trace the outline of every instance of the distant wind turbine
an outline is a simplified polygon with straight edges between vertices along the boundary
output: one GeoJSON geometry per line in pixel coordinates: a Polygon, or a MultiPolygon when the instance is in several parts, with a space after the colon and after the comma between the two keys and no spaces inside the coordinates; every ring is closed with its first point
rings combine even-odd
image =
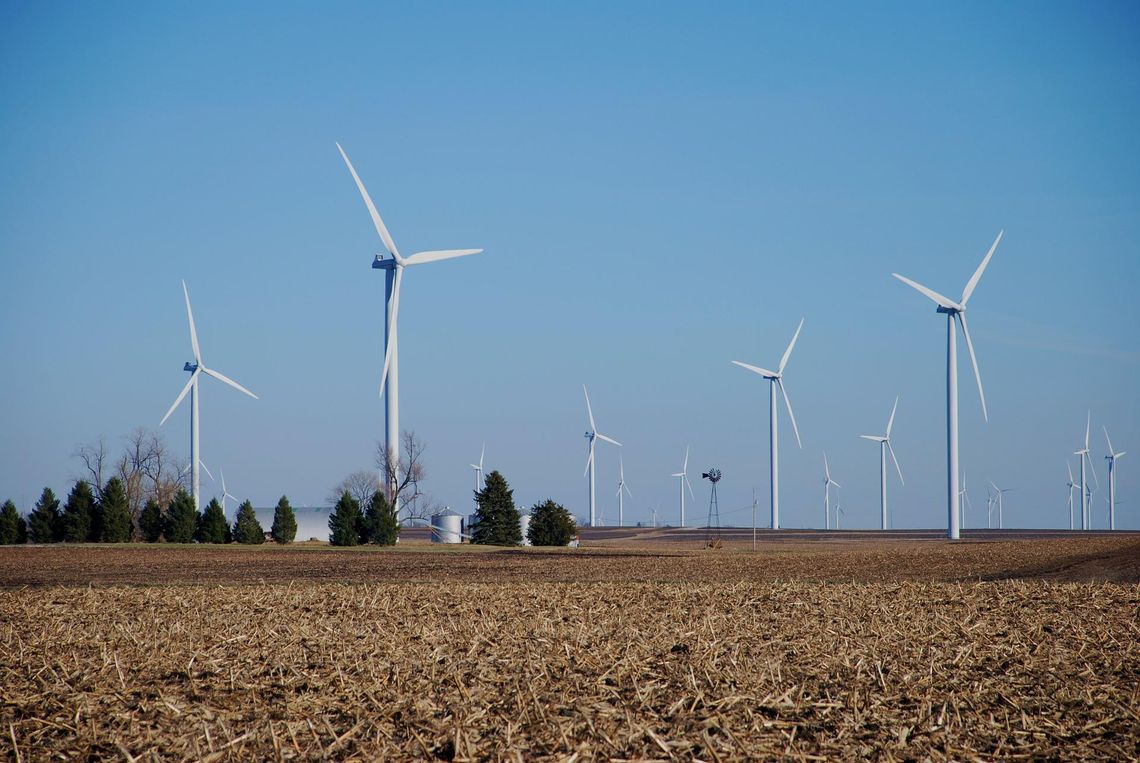
{"type": "Polygon", "coordinates": [[[783,383],[783,374],[787,363],[805,321],[801,318],[799,325],[781,359],[777,370],[773,371],[734,360],[732,363],[760,375],[770,382],[770,479],[771,525],[772,529],[779,529],[779,481],[778,458],[778,428],[776,386],[782,394],[798,445],[802,450],[802,444],[788,395],[783,383]]]}
{"type": "MultiPolygon", "coordinates": [[[[968,506],[972,513],[972,504],[970,503],[969,496],[967,491],[965,475],[963,471],[961,479],[961,486],[960,495],[966,506],[968,506]]],[[[960,501],[960,529],[966,529],[965,516],[965,510],[960,501]]]]}
{"type": "Polygon", "coordinates": [[[1068,473],[1068,502],[1070,531],[1075,530],[1074,519],[1074,505],[1073,490],[1078,487],[1074,480],[1070,463],[1066,461],[1068,473]]]}
{"type": "Polygon", "coordinates": [[[948,538],[959,539],[959,490],[958,486],[959,470],[957,384],[956,320],[961,326],[977,382],[984,418],[989,421],[979,371],[965,314],[967,304],[1003,235],[1003,230],[998,235],[990,249],[966,285],[960,301],[956,302],[926,287],[896,273],[891,274],[938,304],[937,312],[948,316],[947,335],[947,426],[948,462],[947,467],[948,483],[947,499],[948,521],[948,538]]]}
{"type": "Polygon", "coordinates": [[[190,378],[160,422],[160,428],[179,405],[189,392],[191,396],[191,443],[192,493],[195,509],[200,511],[200,477],[199,468],[201,464],[199,440],[199,408],[200,404],[199,379],[202,374],[210,376],[256,399],[256,395],[228,377],[205,366],[202,360],[186,282],[182,281],[189,326],[194,361],[185,363],[184,370],[191,373],[190,378]]]}
{"type": "MultiPolygon", "coordinates": [[[[386,326],[384,359],[379,391],[385,398],[385,451],[389,461],[388,478],[393,489],[398,478],[399,456],[398,381],[397,321],[400,299],[400,288],[405,267],[481,253],[483,249],[467,249],[426,251],[415,253],[405,258],[401,256],[391,236],[366,189],[343,148],[337,143],[337,147],[358,188],[380,238],[392,258],[386,259],[380,254],[375,255],[372,268],[385,270],[386,276],[385,322],[386,326]]],[[[398,513],[400,509],[398,503],[393,505],[393,511],[398,513]]]]}
{"type": "MultiPolygon", "coordinates": [[[[476,494],[482,490],[483,486],[483,469],[485,450],[485,443],[483,443],[478,464],[470,464],[470,466],[475,472],[475,492],[476,494]]],[[[478,509],[478,500],[476,496],[475,500],[476,512],[478,509]]]]}
{"type": "Polygon", "coordinates": [[[619,452],[619,480],[617,492],[618,504],[618,526],[624,526],[623,491],[632,498],[632,494],[626,485],[624,478],[624,465],[622,457],[619,452]]]}
{"type": "Polygon", "coordinates": [[[989,481],[995,492],[997,505],[998,519],[998,529],[1003,529],[1004,525],[1003,514],[1003,496],[1005,492],[1010,492],[1014,488],[1007,488],[1003,489],[998,487],[993,481],[989,481]]]}
{"type": "Polygon", "coordinates": [[[824,481],[825,493],[825,529],[830,529],[830,518],[831,514],[830,507],[830,498],[829,491],[831,484],[839,488],[843,487],[831,478],[826,452],[823,452],[823,457],[825,469],[825,477],[824,481]]]}
{"type": "Polygon", "coordinates": [[[589,475],[589,518],[591,527],[595,526],[597,519],[595,505],[595,441],[599,439],[614,445],[621,446],[619,442],[598,432],[592,412],[587,389],[583,384],[590,428],[585,435],[589,442],[588,447],[589,453],[584,476],[589,475]]]}
{"type": "Polygon", "coordinates": [[[1116,461],[1127,453],[1124,451],[1118,453],[1115,452],[1108,434],[1106,427],[1103,427],[1108,447],[1108,454],[1104,457],[1108,461],[1109,501],[1109,530],[1115,530],[1116,481],[1116,461]]]}
{"type": "Polygon", "coordinates": [[[687,445],[682,469],[680,472],[671,474],[672,477],[679,478],[680,502],[680,527],[685,527],[685,489],[687,487],[691,496],[695,499],[690,483],[687,476],[687,465],[689,458],[689,448],[687,445]]]}
{"type": "Polygon", "coordinates": [[[886,457],[888,449],[900,478],[900,483],[905,484],[899,465],[891,444],[890,437],[897,408],[899,397],[897,396],[888,421],[885,435],[881,436],[869,435],[859,435],[863,439],[880,443],[881,459],[880,479],[881,485],[881,529],[888,530],[887,495],[887,464],[886,457]]]}
{"type": "Polygon", "coordinates": [[[1090,492],[1087,485],[1086,464],[1095,481],[1096,476],[1092,466],[1089,441],[1091,422],[1091,410],[1087,416],[1083,447],[1072,454],[1080,456],[1081,507],[1081,530],[1091,530],[1091,518],[1089,502],[1090,492]]]}
{"type": "Polygon", "coordinates": [[[222,500],[222,509],[224,515],[228,516],[226,508],[226,499],[228,498],[237,501],[239,500],[235,497],[228,493],[224,478],[224,472],[220,471],[221,481],[223,489],[222,500]]]}

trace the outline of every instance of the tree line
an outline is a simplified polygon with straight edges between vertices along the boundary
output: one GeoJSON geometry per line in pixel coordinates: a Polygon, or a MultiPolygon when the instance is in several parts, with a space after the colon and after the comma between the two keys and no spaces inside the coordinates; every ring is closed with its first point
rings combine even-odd
{"type": "MultiPolygon", "coordinates": [[[[239,505],[233,525],[229,524],[221,504],[215,498],[199,513],[186,489],[179,488],[164,507],[155,498],[147,499],[136,520],[132,519],[126,489],[118,476],[109,479],[100,491],[94,491],[89,483],[82,479],[76,481],[63,506],[50,487],[46,487],[27,518],[21,516],[12,500],[6,500],[0,510],[0,544],[83,542],[124,543],[133,541],[183,543],[229,543],[258,544],[266,542],[266,535],[248,499],[239,505]]],[[[298,528],[295,515],[287,497],[282,496],[275,508],[270,537],[278,543],[292,543],[298,528]]]]}

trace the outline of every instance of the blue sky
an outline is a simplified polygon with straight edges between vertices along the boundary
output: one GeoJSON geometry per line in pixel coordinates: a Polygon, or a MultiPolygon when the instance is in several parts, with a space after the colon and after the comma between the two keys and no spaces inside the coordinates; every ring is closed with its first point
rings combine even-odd
{"type": "MultiPolygon", "coordinates": [[[[188,281],[206,362],[260,394],[256,402],[216,383],[203,384],[202,460],[225,471],[231,492],[265,506],[286,492],[296,505],[319,502],[345,473],[368,466],[381,431],[382,275],[369,267],[380,244],[333,141],[348,150],[402,251],[477,246],[486,254],[408,270],[401,308],[401,423],[427,441],[428,489],[438,501],[466,512],[480,443],[526,504],[550,497],[586,513],[584,382],[601,429],[625,444],[628,519],[676,518],[675,472],[688,443],[694,471],[720,466],[723,521],[747,523],[754,486],[767,513],[767,384],[728,361],[775,365],[801,316],[807,320],[785,376],[805,445],[799,451],[782,419],[782,524],[814,527],[822,522],[822,450],[827,449],[849,526],[874,526],[878,510],[878,448],[856,437],[883,429],[895,394],[902,395],[893,438],[907,483],[889,485],[896,527],[944,526],[944,323],[928,301],[890,277],[893,270],[956,297],[1000,228],[1007,232],[969,307],[991,418],[984,423],[964,352],[960,361],[962,460],[979,524],[987,479],[1007,487],[1008,525],[1067,526],[1064,460],[1078,446],[1091,407],[1098,475],[1095,526],[1105,523],[1104,423],[1118,448],[1140,454],[1140,341],[1140,11],[1131,3],[775,4],[58,4],[7,2],[0,10],[0,495],[30,505],[45,484],[66,491],[76,444],[156,425],[184,382],[190,351],[179,279],[188,281]]],[[[1140,483],[1130,455],[1120,461],[1118,527],[1140,528],[1140,483]]],[[[599,446],[599,506],[616,515],[617,453],[599,446]]],[[[177,412],[161,431],[179,453],[188,454],[189,409],[177,412]]],[[[697,480],[692,516],[704,516],[708,488],[697,480]]]]}

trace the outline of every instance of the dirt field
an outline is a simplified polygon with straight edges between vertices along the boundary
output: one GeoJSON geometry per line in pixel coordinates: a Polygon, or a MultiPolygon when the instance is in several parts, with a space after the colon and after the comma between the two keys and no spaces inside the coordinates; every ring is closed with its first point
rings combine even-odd
{"type": "Polygon", "coordinates": [[[0,550],[0,752],[25,762],[52,757],[142,759],[682,759],[725,760],[772,757],[844,759],[1136,759],[1140,752],[1140,544],[1129,538],[1082,538],[1027,542],[782,545],[758,553],[606,548],[577,553],[443,551],[410,545],[397,551],[258,548],[25,548],[0,550]]]}

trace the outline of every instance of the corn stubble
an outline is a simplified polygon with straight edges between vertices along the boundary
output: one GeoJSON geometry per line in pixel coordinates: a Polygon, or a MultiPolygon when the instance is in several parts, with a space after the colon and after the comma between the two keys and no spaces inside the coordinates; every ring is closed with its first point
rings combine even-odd
{"type": "Polygon", "coordinates": [[[722,760],[761,757],[853,759],[1134,758],[1140,753],[1140,586],[1103,584],[1031,582],[821,584],[797,582],[335,584],[22,589],[0,592],[0,747],[11,759],[84,758],[167,759],[558,759],[581,758],[722,760]]]}

